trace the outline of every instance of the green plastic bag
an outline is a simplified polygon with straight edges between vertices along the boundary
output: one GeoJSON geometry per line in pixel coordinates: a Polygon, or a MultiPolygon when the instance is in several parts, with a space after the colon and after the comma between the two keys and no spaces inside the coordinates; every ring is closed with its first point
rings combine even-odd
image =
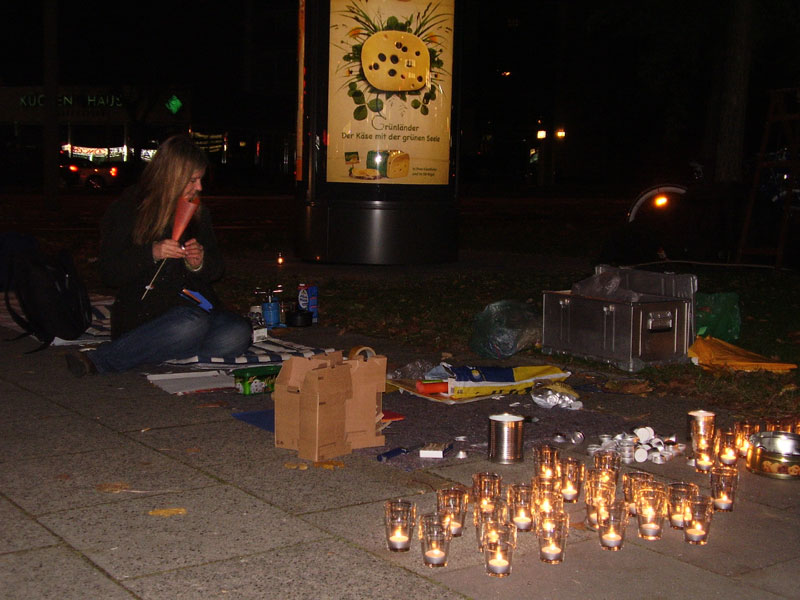
{"type": "Polygon", "coordinates": [[[741,326],[741,319],[738,294],[734,292],[726,292],[706,294],[698,292],[695,296],[695,323],[697,335],[702,336],[710,336],[724,341],[731,342],[739,338],[741,326]]]}

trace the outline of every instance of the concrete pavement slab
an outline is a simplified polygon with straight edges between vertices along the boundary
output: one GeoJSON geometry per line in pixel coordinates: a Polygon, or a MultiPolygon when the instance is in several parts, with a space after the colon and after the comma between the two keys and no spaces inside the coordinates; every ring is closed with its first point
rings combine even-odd
{"type": "Polygon", "coordinates": [[[484,565],[460,569],[443,569],[431,575],[434,579],[473,598],[534,598],[568,600],[602,600],[698,598],[729,600],[776,599],[780,597],[685,563],[673,557],[661,555],[646,549],[625,546],[618,552],[603,551],[594,540],[574,541],[570,539],[567,543],[565,561],[557,566],[541,562],[536,555],[525,555],[514,561],[511,575],[500,580],[486,574],[484,565]]]}
{"type": "Polygon", "coordinates": [[[445,600],[464,599],[463,595],[450,591],[447,587],[388,563],[369,553],[337,540],[330,539],[309,543],[286,544],[262,554],[227,560],[125,581],[124,585],[143,599],[224,598],[269,600],[273,599],[292,600],[323,599],[352,600],[407,600],[415,598],[435,598],[445,600]]]}
{"type": "Polygon", "coordinates": [[[292,514],[314,513],[341,507],[394,497],[414,495],[434,490],[444,484],[440,477],[423,472],[403,472],[388,468],[371,457],[354,454],[337,457],[343,464],[342,468],[329,469],[310,466],[307,470],[287,469],[283,464],[301,462],[296,457],[296,452],[283,449],[276,449],[272,456],[260,462],[258,470],[243,462],[228,461],[203,467],[207,472],[239,487],[292,514]]]}
{"type": "Polygon", "coordinates": [[[3,400],[0,404],[0,426],[4,423],[64,415],[69,414],[68,410],[61,406],[38,394],[26,390],[12,382],[0,380],[0,396],[3,400]]]}
{"type": "Polygon", "coordinates": [[[6,600],[52,599],[57,600],[85,600],[89,598],[101,598],[105,600],[117,600],[130,599],[135,597],[111,579],[99,569],[94,567],[82,556],[69,547],[57,546],[26,552],[20,552],[0,555],[0,595],[6,600]]]}
{"type": "Polygon", "coordinates": [[[39,524],[18,508],[0,496],[0,522],[2,526],[0,530],[0,554],[49,546],[56,544],[59,540],[39,524]]]}
{"type": "Polygon", "coordinates": [[[128,442],[125,438],[103,426],[76,415],[67,415],[27,420],[10,423],[0,423],[0,463],[65,454],[110,449],[124,445],[128,442]]]}
{"type": "Polygon", "coordinates": [[[800,558],[782,561],[765,568],[754,570],[735,579],[749,586],[754,587],[789,598],[796,598],[798,594],[798,572],[800,572],[800,558]]]}
{"type": "Polygon", "coordinates": [[[38,520],[117,580],[248,555],[288,544],[323,539],[330,535],[231,486],[215,486],[186,492],[143,498],[45,515],[38,520]],[[150,511],[169,511],[162,515],[150,511]]]}
{"type": "Polygon", "coordinates": [[[636,523],[632,520],[628,534],[632,544],[643,546],[655,552],[673,557],[707,570],[729,577],[742,575],[750,571],[767,567],[786,560],[800,557],[800,538],[797,533],[800,528],[800,515],[788,514],[783,511],[768,508],[740,499],[735,503],[733,512],[716,512],[712,519],[708,545],[704,546],[693,546],[684,542],[682,530],[665,529],[661,540],[651,542],[635,537],[636,523]],[[770,531],[768,536],[760,536],[756,532],[770,531]]]}
{"type": "Polygon", "coordinates": [[[190,489],[218,485],[217,481],[195,470],[131,441],[127,441],[123,446],[93,452],[85,452],[0,464],[0,491],[30,513],[35,515],[127,500],[132,498],[169,493],[190,489]]]}

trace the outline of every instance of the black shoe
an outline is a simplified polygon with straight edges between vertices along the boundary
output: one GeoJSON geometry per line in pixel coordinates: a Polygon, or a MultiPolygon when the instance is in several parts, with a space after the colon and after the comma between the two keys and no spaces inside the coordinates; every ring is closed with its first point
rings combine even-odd
{"type": "Polygon", "coordinates": [[[86,354],[86,352],[80,352],[76,351],[66,354],[66,361],[68,369],[72,375],[79,378],[88,375],[93,375],[97,373],[97,370],[94,364],[86,354]]]}

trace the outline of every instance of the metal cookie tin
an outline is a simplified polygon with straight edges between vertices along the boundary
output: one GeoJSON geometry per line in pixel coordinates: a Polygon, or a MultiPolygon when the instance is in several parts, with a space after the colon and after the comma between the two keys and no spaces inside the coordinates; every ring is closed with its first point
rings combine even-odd
{"type": "Polygon", "coordinates": [[[748,450],[746,460],[746,466],[748,470],[754,473],[780,479],[800,479],[800,435],[784,432],[767,431],[754,434],[750,437],[751,446],[748,450]]]}

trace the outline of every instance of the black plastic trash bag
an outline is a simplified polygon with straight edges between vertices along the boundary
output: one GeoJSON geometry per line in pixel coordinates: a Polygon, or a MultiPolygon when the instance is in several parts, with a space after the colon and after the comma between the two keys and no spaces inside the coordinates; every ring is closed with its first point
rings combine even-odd
{"type": "Polygon", "coordinates": [[[541,317],[535,309],[533,305],[513,300],[502,300],[488,305],[475,318],[473,332],[469,343],[470,349],[481,357],[490,358],[508,358],[521,350],[541,343],[542,332],[541,317]]]}

